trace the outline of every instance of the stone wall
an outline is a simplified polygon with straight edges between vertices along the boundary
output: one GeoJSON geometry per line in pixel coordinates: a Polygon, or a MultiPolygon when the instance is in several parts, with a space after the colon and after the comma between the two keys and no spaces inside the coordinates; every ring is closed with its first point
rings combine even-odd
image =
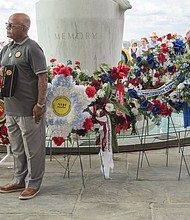
{"type": "Polygon", "coordinates": [[[77,60],[81,62],[81,67],[88,70],[91,75],[93,71],[98,68],[101,63],[106,63],[112,66],[115,66],[121,58],[121,52],[123,35],[124,19],[124,11],[132,7],[127,0],[52,0],[41,0],[36,3],[36,16],[38,36],[38,41],[45,53],[47,58],[47,64],[52,57],[57,58],[58,62],[62,62],[66,63],[67,60],[72,60],[73,62],[77,60]]]}

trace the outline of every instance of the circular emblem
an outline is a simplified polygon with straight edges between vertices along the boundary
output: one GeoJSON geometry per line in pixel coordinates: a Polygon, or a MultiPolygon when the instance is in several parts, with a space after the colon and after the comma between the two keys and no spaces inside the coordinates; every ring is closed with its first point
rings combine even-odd
{"type": "Polygon", "coordinates": [[[4,102],[1,98],[0,100],[0,123],[4,122],[6,118],[5,117],[4,104],[4,102]]]}
{"type": "Polygon", "coordinates": [[[57,116],[61,116],[62,117],[68,115],[71,109],[71,103],[69,99],[65,96],[58,96],[53,100],[52,105],[53,111],[57,116]]]}
{"type": "Polygon", "coordinates": [[[12,70],[7,70],[6,73],[6,75],[11,75],[12,74],[12,70]]]}
{"type": "Polygon", "coordinates": [[[19,51],[18,50],[15,54],[15,57],[18,58],[20,57],[22,53],[19,51]]]}

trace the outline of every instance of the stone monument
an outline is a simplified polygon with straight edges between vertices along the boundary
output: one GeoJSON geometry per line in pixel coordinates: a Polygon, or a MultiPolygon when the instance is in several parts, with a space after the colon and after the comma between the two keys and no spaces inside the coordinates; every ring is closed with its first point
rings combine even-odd
{"type": "Polygon", "coordinates": [[[124,20],[124,12],[131,7],[129,0],[39,0],[36,4],[36,16],[38,37],[38,41],[44,51],[47,58],[47,62],[49,65],[49,60],[54,57],[59,62],[66,63],[67,60],[77,61],[81,61],[81,67],[88,70],[90,75],[97,69],[98,69],[101,63],[106,63],[114,67],[121,59],[121,52],[123,36],[124,20]]]}

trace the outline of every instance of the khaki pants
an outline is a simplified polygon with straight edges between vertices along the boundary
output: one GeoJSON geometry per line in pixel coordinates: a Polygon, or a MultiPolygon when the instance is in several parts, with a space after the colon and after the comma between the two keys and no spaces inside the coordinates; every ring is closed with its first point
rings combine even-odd
{"type": "Polygon", "coordinates": [[[14,176],[12,182],[14,184],[18,184],[26,187],[27,188],[39,189],[42,181],[45,169],[45,116],[44,114],[39,124],[36,124],[32,116],[28,117],[10,116],[6,116],[6,124],[8,129],[8,133],[14,160],[14,176]]]}

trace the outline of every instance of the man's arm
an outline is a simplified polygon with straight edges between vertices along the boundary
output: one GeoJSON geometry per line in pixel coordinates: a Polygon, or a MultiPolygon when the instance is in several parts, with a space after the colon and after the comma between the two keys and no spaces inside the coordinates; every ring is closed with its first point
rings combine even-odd
{"type": "Polygon", "coordinates": [[[38,100],[36,104],[33,109],[33,116],[35,120],[36,124],[37,122],[38,124],[41,119],[44,112],[44,108],[43,108],[45,104],[46,98],[47,89],[48,85],[48,76],[47,72],[42,73],[38,74],[38,100]]]}
{"type": "Polygon", "coordinates": [[[45,104],[47,90],[48,84],[48,76],[47,72],[43,73],[38,74],[38,101],[37,103],[41,105],[45,104]]]}

